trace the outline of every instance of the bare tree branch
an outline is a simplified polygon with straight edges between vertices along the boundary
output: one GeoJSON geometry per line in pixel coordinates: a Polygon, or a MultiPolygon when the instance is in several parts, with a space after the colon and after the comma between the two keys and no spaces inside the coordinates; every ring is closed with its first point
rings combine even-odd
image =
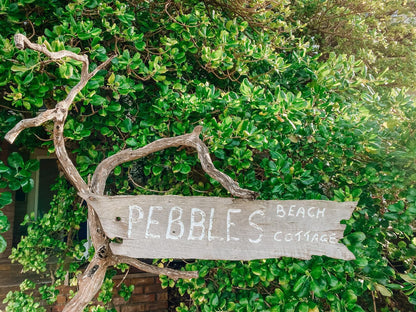
{"type": "Polygon", "coordinates": [[[88,186],[82,178],[67,154],[63,133],[65,121],[70,107],[75,97],[85,86],[88,82],[97,72],[105,67],[115,56],[111,57],[90,73],[88,72],[89,62],[87,55],[79,55],[70,51],[66,50],[55,52],[51,52],[43,45],[36,44],[31,42],[22,34],[16,34],[14,38],[16,47],[20,49],[28,48],[43,53],[53,60],[58,60],[67,57],[83,62],[80,81],[71,89],[66,98],[62,101],[57,103],[55,109],[48,110],[42,113],[38,116],[34,118],[21,121],[11,130],[6,134],[5,138],[12,143],[20,133],[26,128],[38,126],[49,120],[54,120],[54,142],[56,154],[69,181],[80,191],[84,193],[89,192],[88,186]]]}
{"type": "Polygon", "coordinates": [[[75,296],[65,305],[63,312],[76,312],[81,311],[91,302],[95,295],[99,291],[104,280],[107,269],[110,264],[110,259],[103,259],[95,256],[89,264],[87,268],[81,276],[78,276],[79,289],[75,296]]]}
{"type": "Polygon", "coordinates": [[[50,109],[43,112],[37,116],[33,118],[28,119],[24,119],[19,122],[5,135],[5,139],[10,143],[12,144],[20,133],[25,129],[27,128],[40,126],[41,125],[47,121],[52,120],[56,114],[55,109],[50,109]]]}
{"type": "Polygon", "coordinates": [[[79,55],[70,51],[64,50],[56,52],[52,52],[47,49],[45,45],[41,45],[31,42],[27,37],[22,34],[16,34],[14,37],[15,45],[18,49],[22,50],[27,48],[43,53],[47,56],[53,60],[58,60],[67,57],[69,57],[75,60],[79,61],[88,65],[88,57],[85,55],[79,55]]]}
{"type": "Polygon", "coordinates": [[[165,275],[172,279],[176,281],[180,278],[185,279],[198,278],[198,271],[180,271],[178,270],[150,265],[136,259],[129,257],[124,256],[114,255],[114,259],[119,263],[125,263],[135,267],[140,270],[150,273],[161,275],[165,275]]]}
{"type": "Polygon", "coordinates": [[[152,153],[172,147],[185,146],[193,147],[197,150],[199,159],[204,170],[211,177],[216,180],[234,196],[249,199],[255,199],[258,195],[256,192],[238,187],[238,183],[233,180],[227,175],[216,169],[211,160],[208,149],[199,136],[202,130],[202,126],[196,126],[192,133],[170,138],[162,138],[136,150],[129,149],[121,151],[103,160],[97,167],[91,180],[91,190],[97,194],[103,194],[106,181],[108,176],[114,168],[123,163],[135,160],[146,156],[152,153]]]}
{"type": "MultiPolygon", "coordinates": [[[[52,119],[54,123],[53,137],[56,154],[68,179],[75,187],[83,198],[88,198],[82,195],[92,194],[103,195],[106,181],[108,176],[113,169],[120,164],[140,158],[152,153],[171,147],[188,146],[197,149],[199,159],[205,172],[220,183],[234,196],[251,199],[256,197],[257,193],[249,190],[240,188],[238,184],[227,175],[216,169],[211,160],[208,148],[199,137],[203,128],[199,125],[190,133],[177,137],[160,139],[136,150],[124,150],[102,161],[97,167],[92,178],[90,185],[85,182],[70,159],[65,146],[64,127],[68,111],[76,96],[96,73],[110,63],[114,56],[109,58],[90,73],[88,57],[65,50],[57,52],[51,52],[43,45],[32,43],[24,35],[16,34],[15,39],[16,47],[20,49],[28,48],[43,53],[54,61],[67,57],[83,63],[80,80],[69,92],[65,99],[57,103],[55,108],[46,111],[33,118],[21,121],[11,130],[6,134],[6,138],[11,144],[24,129],[38,126],[52,119]]],[[[162,275],[166,275],[173,279],[183,278],[188,279],[198,277],[198,272],[179,271],[168,268],[162,268],[147,264],[129,257],[114,255],[109,246],[109,240],[104,232],[99,219],[93,208],[88,204],[88,223],[90,230],[92,243],[95,249],[95,255],[84,273],[78,278],[79,284],[79,291],[66,306],[64,311],[82,311],[88,304],[99,290],[104,279],[107,268],[118,263],[125,263],[147,272],[162,275]]]]}

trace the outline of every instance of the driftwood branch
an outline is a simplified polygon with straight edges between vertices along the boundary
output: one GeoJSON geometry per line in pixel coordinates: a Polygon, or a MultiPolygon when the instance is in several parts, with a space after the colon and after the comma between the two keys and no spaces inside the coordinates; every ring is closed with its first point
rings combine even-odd
{"type": "Polygon", "coordinates": [[[74,312],[83,311],[86,306],[90,303],[95,295],[99,291],[104,280],[107,269],[110,266],[111,262],[109,259],[102,259],[98,257],[94,257],[82,275],[78,276],[78,285],[79,289],[75,296],[68,302],[62,312],[74,312]]]}
{"type": "Polygon", "coordinates": [[[88,192],[88,186],[82,178],[66,152],[64,136],[63,137],[64,125],[68,111],[76,96],[85,86],[92,77],[100,70],[106,67],[114,56],[107,60],[90,73],[88,72],[89,62],[87,55],[79,55],[70,51],[64,50],[57,52],[52,52],[47,49],[45,45],[41,45],[30,42],[23,34],[16,34],[14,38],[16,47],[20,49],[28,48],[40,52],[44,54],[53,60],[59,60],[65,58],[70,58],[83,63],[82,68],[80,81],[70,91],[65,99],[57,103],[55,109],[51,109],[44,112],[34,118],[20,121],[17,125],[6,134],[5,138],[12,144],[16,138],[24,129],[38,126],[49,120],[54,120],[54,144],[57,157],[61,163],[64,171],[70,182],[80,191],[84,193],[88,192]]]}
{"type": "Polygon", "coordinates": [[[28,119],[24,119],[19,122],[5,135],[5,139],[10,143],[12,144],[20,133],[25,129],[39,126],[48,121],[53,119],[56,113],[56,109],[50,109],[43,112],[37,116],[33,118],[28,119]]]}
{"type": "Polygon", "coordinates": [[[97,167],[91,181],[91,189],[96,194],[103,194],[106,181],[108,176],[112,170],[120,164],[138,159],[146,156],[152,153],[172,147],[184,146],[188,146],[196,149],[198,153],[198,157],[205,172],[214,179],[221,183],[221,185],[229,191],[233,196],[248,199],[255,199],[258,194],[253,191],[241,188],[239,186],[235,181],[225,174],[215,168],[210,157],[208,148],[199,137],[202,130],[202,126],[196,126],[192,133],[191,133],[180,136],[168,138],[163,138],[153,142],[141,148],[135,150],[129,149],[121,151],[103,160],[97,167]]]}
{"type": "MultiPolygon", "coordinates": [[[[70,51],[65,50],[57,52],[52,52],[47,49],[45,45],[41,45],[30,42],[22,33],[15,36],[15,44],[18,49],[23,49],[28,48],[44,54],[53,60],[59,60],[65,58],[71,58],[82,63],[81,77],[79,82],[70,90],[67,96],[64,100],[57,103],[55,108],[46,111],[33,118],[20,121],[17,125],[6,134],[5,139],[12,143],[23,130],[32,127],[37,127],[48,121],[52,120],[54,123],[53,137],[56,154],[68,179],[81,194],[86,194],[91,193],[91,191],[68,156],[65,145],[65,141],[63,132],[65,123],[69,109],[74,100],[76,95],[81,91],[93,76],[110,63],[114,56],[108,59],[97,67],[91,72],[89,72],[89,61],[87,55],[79,55],[70,51]]],[[[64,312],[73,311],[82,311],[89,303],[100,289],[108,267],[121,262],[126,263],[148,272],[166,275],[174,279],[183,278],[191,278],[199,276],[197,272],[192,272],[178,271],[167,268],[161,268],[143,263],[135,259],[113,255],[109,247],[109,241],[104,233],[99,219],[94,210],[88,205],[88,222],[91,232],[91,239],[95,249],[95,255],[84,273],[78,278],[79,284],[79,291],[64,308],[64,312]]],[[[92,185],[92,189],[96,190],[101,189],[92,185]]]]}
{"type": "Polygon", "coordinates": [[[174,280],[183,279],[189,279],[198,277],[198,272],[194,271],[179,271],[174,269],[159,267],[152,265],[147,264],[143,262],[133,258],[124,256],[114,255],[113,258],[118,263],[125,263],[145,272],[151,273],[159,275],[165,275],[174,280]]]}
{"type": "MultiPolygon", "coordinates": [[[[256,192],[240,188],[238,184],[227,175],[216,169],[211,160],[208,148],[199,137],[203,127],[198,126],[190,133],[177,137],[160,139],[136,150],[124,150],[102,161],[97,167],[89,185],[83,179],[69,157],[65,146],[64,125],[70,108],[76,96],[96,73],[110,63],[114,56],[97,66],[93,71],[89,72],[89,61],[87,55],[81,55],[65,50],[57,52],[50,52],[45,45],[34,44],[22,34],[16,34],[15,39],[15,44],[18,49],[28,48],[44,54],[51,59],[56,61],[65,58],[71,58],[82,63],[82,67],[80,80],[69,92],[65,99],[57,103],[55,108],[41,113],[36,117],[20,121],[4,136],[11,144],[24,129],[39,126],[48,121],[52,120],[54,124],[53,138],[56,154],[68,179],[82,195],[94,194],[103,195],[106,181],[111,171],[120,164],[140,158],[150,154],[170,147],[187,146],[196,149],[202,167],[207,174],[222,184],[233,196],[242,198],[253,199],[257,196],[256,192]]],[[[88,224],[90,229],[92,242],[95,249],[95,255],[84,273],[78,278],[79,284],[79,291],[66,306],[64,311],[82,311],[99,290],[104,279],[107,268],[118,263],[125,263],[147,272],[167,276],[175,280],[182,278],[188,279],[198,277],[198,272],[181,271],[149,265],[131,257],[114,255],[109,246],[109,239],[105,234],[98,216],[92,207],[88,204],[88,224]]]]}

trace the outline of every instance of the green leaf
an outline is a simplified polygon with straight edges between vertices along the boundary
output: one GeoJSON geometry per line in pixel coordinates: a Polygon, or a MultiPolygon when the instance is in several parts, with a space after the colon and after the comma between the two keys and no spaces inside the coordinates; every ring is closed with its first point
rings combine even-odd
{"type": "Polygon", "coordinates": [[[400,201],[396,203],[389,206],[388,205],[388,210],[395,213],[401,212],[403,211],[405,207],[405,203],[402,201],[400,201]]]}
{"type": "Polygon", "coordinates": [[[100,131],[102,135],[103,135],[107,136],[112,134],[114,132],[112,131],[107,127],[101,127],[100,131]]]}
{"type": "Polygon", "coordinates": [[[17,72],[24,72],[29,70],[30,68],[25,67],[27,66],[16,65],[12,65],[11,68],[12,71],[17,72]]]}
{"type": "Polygon", "coordinates": [[[9,165],[17,170],[19,169],[17,168],[23,168],[24,164],[24,162],[22,156],[16,152],[12,152],[14,153],[11,153],[7,160],[9,165]]]}
{"type": "Polygon", "coordinates": [[[130,118],[126,118],[120,125],[120,130],[125,133],[131,132],[132,128],[132,122],[130,118]]]}
{"type": "Polygon", "coordinates": [[[114,168],[114,175],[116,175],[116,176],[120,175],[122,171],[122,167],[120,166],[118,166],[114,168]]]}
{"type": "Polygon", "coordinates": [[[80,164],[86,164],[88,165],[92,163],[91,159],[87,156],[78,156],[77,159],[77,163],[80,164]]]}
{"type": "Polygon", "coordinates": [[[301,312],[307,312],[309,311],[309,307],[307,303],[303,302],[299,304],[298,307],[298,311],[301,312]]]}
{"type": "Polygon", "coordinates": [[[99,95],[95,94],[91,97],[90,102],[91,104],[95,106],[104,106],[102,105],[106,104],[107,100],[103,97],[99,95]]]}
{"type": "Polygon", "coordinates": [[[180,171],[182,167],[182,163],[178,163],[174,165],[172,169],[173,172],[176,173],[180,171]]]}
{"type": "Polygon", "coordinates": [[[191,167],[187,164],[182,164],[181,167],[180,172],[183,174],[187,174],[191,171],[191,167]]]}
{"type": "Polygon", "coordinates": [[[1,208],[12,203],[13,202],[12,198],[12,194],[9,192],[3,192],[1,193],[0,194],[0,208],[1,208]]]}
{"type": "Polygon", "coordinates": [[[361,242],[365,240],[366,236],[363,232],[355,232],[353,233],[352,233],[347,236],[350,241],[357,243],[361,242]]]}
{"type": "Polygon", "coordinates": [[[121,105],[115,102],[112,102],[107,108],[108,111],[113,112],[117,112],[121,110],[121,105]]]}
{"type": "Polygon", "coordinates": [[[0,253],[4,252],[7,246],[7,242],[6,241],[2,235],[0,235],[0,253]]]}
{"type": "Polygon", "coordinates": [[[0,164],[0,174],[8,172],[8,173],[10,172],[10,168],[7,166],[3,164],[0,164]]]}
{"type": "Polygon", "coordinates": [[[250,96],[252,94],[253,86],[246,77],[244,79],[240,86],[240,91],[243,95],[248,96],[250,96]]]}
{"type": "Polygon", "coordinates": [[[391,297],[392,295],[392,291],[387,288],[383,285],[377,283],[376,285],[375,283],[375,286],[376,290],[382,294],[383,296],[387,297],[391,297]]]}
{"type": "Polygon", "coordinates": [[[368,259],[363,257],[357,257],[355,261],[356,264],[361,267],[364,267],[368,265],[368,259]]]}
{"type": "Polygon", "coordinates": [[[216,293],[212,293],[214,294],[211,294],[211,301],[210,299],[211,306],[216,307],[218,306],[219,302],[219,298],[217,294],[216,293]]]}
{"type": "Polygon", "coordinates": [[[302,276],[298,279],[294,285],[293,290],[295,292],[299,292],[307,279],[307,277],[308,276],[304,275],[302,276]]]}
{"type": "Polygon", "coordinates": [[[0,233],[8,231],[10,228],[10,224],[8,219],[6,215],[5,216],[1,210],[0,213],[0,233]]]}
{"type": "Polygon", "coordinates": [[[61,76],[62,77],[66,79],[70,79],[73,74],[73,67],[72,65],[68,63],[63,63],[59,68],[59,72],[61,76]]]}
{"type": "Polygon", "coordinates": [[[138,144],[137,140],[134,138],[129,138],[126,140],[126,144],[131,147],[136,147],[138,144]]]}
{"type": "Polygon", "coordinates": [[[40,163],[37,159],[30,159],[30,160],[26,162],[25,167],[26,170],[33,172],[33,171],[37,171],[39,169],[40,163]]]}
{"type": "Polygon", "coordinates": [[[159,166],[155,165],[157,166],[153,166],[152,169],[153,174],[156,176],[160,175],[163,170],[163,167],[159,166]]]}
{"type": "Polygon", "coordinates": [[[9,180],[8,187],[13,191],[18,191],[16,190],[20,189],[21,185],[19,181],[15,179],[11,180],[9,180]]]}
{"type": "Polygon", "coordinates": [[[115,80],[115,76],[114,72],[112,73],[111,74],[108,79],[108,83],[111,84],[113,84],[115,80]]]}
{"type": "Polygon", "coordinates": [[[21,182],[21,186],[24,193],[28,193],[32,190],[34,186],[34,182],[33,179],[29,178],[30,179],[27,179],[21,182]]]}
{"type": "Polygon", "coordinates": [[[28,84],[32,81],[34,77],[33,72],[29,72],[26,76],[24,80],[23,79],[23,84],[27,85],[28,84]]]}

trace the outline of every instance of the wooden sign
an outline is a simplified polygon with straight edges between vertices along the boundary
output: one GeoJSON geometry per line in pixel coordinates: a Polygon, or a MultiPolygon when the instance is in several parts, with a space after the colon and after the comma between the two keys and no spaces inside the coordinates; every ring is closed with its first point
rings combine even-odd
{"type": "Polygon", "coordinates": [[[354,255],[342,244],[337,241],[343,237],[345,226],[339,223],[344,219],[349,219],[357,202],[337,202],[318,200],[296,200],[290,201],[268,200],[251,200],[230,198],[208,197],[160,196],[153,195],[137,196],[111,196],[81,195],[96,211],[108,238],[116,238],[111,247],[114,254],[140,258],[166,258],[232,260],[246,260],[276,258],[284,256],[304,259],[308,259],[313,255],[325,255],[329,257],[348,260],[355,259],[354,255]]]}

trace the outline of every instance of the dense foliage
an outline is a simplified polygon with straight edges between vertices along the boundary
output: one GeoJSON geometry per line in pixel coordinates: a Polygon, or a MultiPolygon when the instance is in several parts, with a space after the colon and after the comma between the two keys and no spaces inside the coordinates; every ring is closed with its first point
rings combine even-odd
{"type": "Polygon", "coordinates": [[[296,16],[295,18],[301,20],[307,25],[304,29],[315,45],[319,45],[323,58],[332,51],[355,55],[365,62],[370,73],[377,75],[384,74],[387,79],[386,83],[389,88],[393,86],[413,88],[416,71],[415,55],[416,51],[414,44],[416,37],[416,2],[412,0],[393,0],[379,1],[373,0],[369,1],[355,0],[350,1],[330,0],[321,1],[317,0],[305,0],[301,1],[294,1],[296,16]],[[386,72],[387,68],[391,70],[386,72]]]}
{"type": "MultiPolygon", "coordinates": [[[[13,46],[13,35],[19,31],[53,51],[64,49],[89,54],[91,64],[97,64],[117,53],[109,69],[100,71],[77,96],[66,126],[67,145],[82,176],[87,179],[101,160],[124,148],[138,148],[159,138],[185,134],[198,125],[204,125],[203,136],[218,169],[230,175],[243,187],[258,191],[261,199],[300,199],[359,200],[358,207],[347,224],[344,243],[356,256],[358,260],[346,261],[317,256],[307,261],[285,258],[244,262],[216,261],[197,261],[187,264],[186,269],[200,271],[200,278],[190,281],[161,279],[164,286],[178,287],[180,294],[189,294],[192,304],[181,304],[179,311],[410,311],[416,304],[416,273],[413,261],[416,255],[413,221],[416,215],[415,161],[416,157],[416,112],[414,102],[401,90],[376,91],[385,80],[367,74],[366,63],[352,56],[329,53],[323,58],[317,45],[310,43],[313,38],[293,34],[307,33],[308,25],[295,20],[297,16],[311,12],[307,6],[294,6],[287,0],[270,5],[242,9],[241,0],[227,6],[223,1],[102,1],[88,0],[66,1],[0,0],[1,137],[22,118],[26,118],[64,98],[69,88],[78,82],[81,67],[71,59],[54,64],[40,54],[29,50],[19,51],[13,46]]],[[[59,258],[53,277],[55,285],[67,282],[76,283],[75,275],[84,261],[84,242],[77,239],[79,224],[86,219],[85,209],[76,199],[76,194],[63,178],[55,186],[58,193],[49,212],[39,219],[27,215],[28,234],[14,251],[11,258],[23,264],[25,270],[46,272],[46,259],[59,258]]],[[[108,182],[107,194],[179,194],[199,196],[228,196],[219,184],[205,175],[199,166],[195,151],[186,149],[170,149],[115,169],[108,182]]],[[[0,168],[2,186],[27,191],[31,188],[30,172],[37,169],[35,164],[13,153],[0,168]]],[[[17,142],[21,150],[41,146],[53,152],[50,126],[26,131],[17,142]]],[[[21,291],[7,296],[11,312],[15,303],[41,308],[23,292],[30,283],[26,282],[21,291]]],[[[104,284],[101,298],[105,307],[112,282],[109,278],[104,284]]],[[[10,193],[1,193],[0,204],[11,202],[10,193]]],[[[52,301],[56,293],[48,288],[40,291],[52,301]]],[[[0,214],[0,231],[7,229],[7,220],[0,214]]]]}

